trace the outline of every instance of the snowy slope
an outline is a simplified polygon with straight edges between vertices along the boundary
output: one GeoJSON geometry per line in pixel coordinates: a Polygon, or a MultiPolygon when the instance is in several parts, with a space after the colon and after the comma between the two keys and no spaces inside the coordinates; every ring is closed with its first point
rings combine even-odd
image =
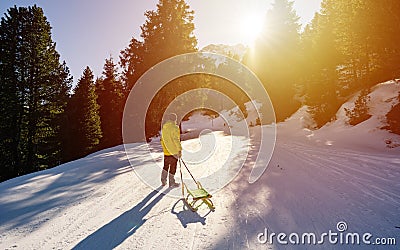
{"type": "Polygon", "coordinates": [[[355,126],[351,126],[347,124],[348,119],[345,114],[345,108],[352,109],[359,93],[357,93],[347,102],[343,104],[336,115],[337,119],[318,130],[312,131],[306,128],[310,123],[310,116],[306,113],[307,107],[303,107],[289,119],[278,125],[281,129],[281,134],[290,134],[291,136],[302,137],[306,136],[309,141],[313,141],[319,145],[335,145],[343,148],[358,149],[363,151],[367,150],[374,152],[384,150],[386,146],[392,146],[396,144],[400,145],[400,141],[397,135],[391,134],[381,128],[387,125],[385,116],[397,102],[397,97],[400,90],[400,83],[393,81],[389,81],[376,85],[370,92],[369,112],[373,117],[355,126]],[[389,139],[392,145],[386,145],[389,139]]]}
{"type": "MultiPolygon", "coordinates": [[[[285,122],[278,125],[278,138],[272,160],[262,177],[253,184],[247,183],[251,165],[246,164],[237,177],[223,188],[212,193],[216,209],[213,213],[202,207],[197,214],[187,210],[176,196],[181,189],[153,189],[141,181],[133,168],[158,182],[162,156],[157,140],[152,142],[150,155],[146,144],[130,144],[127,152],[133,164],[131,168],[123,146],[107,149],[52,169],[24,176],[0,183],[0,249],[241,249],[399,249],[400,241],[400,203],[400,148],[387,148],[384,141],[389,138],[400,141],[399,137],[378,129],[382,121],[382,116],[390,105],[389,98],[400,87],[392,82],[376,86],[371,96],[373,118],[354,127],[345,124],[345,117],[338,114],[339,119],[317,131],[306,130],[301,125],[306,118],[304,108],[285,122]],[[331,230],[337,232],[336,224],[344,220],[348,226],[347,232],[370,233],[376,237],[395,237],[398,246],[334,245],[328,243],[316,246],[302,245],[260,244],[256,237],[267,228],[270,233],[327,233],[331,230]],[[159,164],[155,168],[153,161],[159,164]]],[[[198,117],[182,127],[197,135],[201,134],[204,138],[187,139],[184,143],[185,152],[183,158],[189,162],[199,152],[206,152],[209,147],[217,148],[198,169],[191,168],[196,176],[208,176],[216,171],[220,163],[232,157],[231,166],[236,166],[235,157],[243,154],[248,142],[239,138],[232,138],[221,132],[201,133],[195,129],[193,124],[201,124],[200,130],[216,128],[221,125],[216,118],[213,124],[207,124],[207,118],[198,117]],[[226,145],[235,140],[242,146],[232,152],[226,145]]],[[[255,159],[258,145],[251,142],[247,164],[255,159]]],[[[250,129],[254,137],[261,131],[258,126],[250,129]]]]}

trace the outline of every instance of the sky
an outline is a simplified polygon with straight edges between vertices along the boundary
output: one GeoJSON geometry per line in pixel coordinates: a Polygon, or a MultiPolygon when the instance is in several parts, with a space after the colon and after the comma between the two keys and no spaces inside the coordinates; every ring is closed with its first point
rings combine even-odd
{"type": "MultiPolygon", "coordinates": [[[[143,1],[135,0],[70,0],[66,1],[60,0],[0,0],[0,13],[3,18],[8,8],[15,6],[27,6],[35,4],[43,9],[46,16],[52,27],[52,36],[56,44],[56,48],[61,56],[61,60],[65,60],[76,83],[87,65],[92,69],[96,77],[101,75],[105,59],[112,56],[117,63],[120,51],[127,47],[132,37],[140,38],[140,27],[145,21],[144,11],[155,10],[158,0],[147,0],[143,1]]],[[[234,45],[240,43],[247,45],[254,39],[258,27],[250,24],[263,19],[273,0],[188,0],[186,1],[195,12],[195,34],[198,40],[198,45],[200,49],[210,44],[223,44],[234,45]]],[[[304,25],[309,22],[320,7],[321,0],[294,0],[294,7],[300,18],[300,22],[304,25]]]]}

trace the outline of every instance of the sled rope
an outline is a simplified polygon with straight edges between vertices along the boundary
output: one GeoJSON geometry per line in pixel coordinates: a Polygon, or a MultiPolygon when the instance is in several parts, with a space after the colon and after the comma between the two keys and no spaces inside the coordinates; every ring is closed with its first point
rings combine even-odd
{"type": "Polygon", "coordinates": [[[180,162],[181,176],[181,178],[183,181],[182,176],[182,164],[181,164],[182,162],[185,167],[187,171],[190,175],[194,182],[197,183],[196,179],[194,177],[185,163],[181,158],[179,158],[180,162]]]}
{"type": "Polygon", "coordinates": [[[179,159],[180,172],[182,191],[182,198],[183,200],[193,212],[197,211],[198,207],[202,205],[202,204],[206,204],[210,209],[213,212],[215,208],[211,200],[212,195],[207,192],[202,186],[194,177],[185,163],[180,157],[179,159]],[[183,180],[182,167],[182,162],[186,169],[197,186],[197,189],[193,190],[190,190],[183,180]],[[186,197],[185,196],[185,188],[187,192],[188,193],[186,197]],[[197,205],[196,204],[197,201],[201,201],[201,203],[197,205]]]}
{"type": "Polygon", "coordinates": [[[181,158],[179,158],[180,172],[181,184],[182,196],[184,199],[184,185],[182,173],[182,167],[181,160],[182,162],[181,158]]]}

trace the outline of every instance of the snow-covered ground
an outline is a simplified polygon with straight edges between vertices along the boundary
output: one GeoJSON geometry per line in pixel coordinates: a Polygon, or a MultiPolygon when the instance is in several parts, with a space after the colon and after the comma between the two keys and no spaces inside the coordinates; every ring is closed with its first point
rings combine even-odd
{"type": "MultiPolygon", "coordinates": [[[[346,126],[342,108],[338,114],[338,120],[316,131],[306,129],[301,125],[308,120],[304,107],[285,122],[278,124],[278,137],[272,159],[262,177],[255,183],[249,185],[248,178],[258,145],[239,138],[233,138],[222,132],[198,133],[204,129],[217,130],[225,127],[221,121],[198,117],[183,126],[184,130],[190,130],[184,143],[185,152],[183,158],[189,162],[203,153],[206,160],[199,165],[189,164],[196,177],[214,176],[223,161],[233,168],[238,164],[237,160],[249,149],[248,161],[237,176],[226,186],[213,192],[214,212],[210,212],[205,205],[196,214],[186,208],[178,197],[180,189],[154,189],[144,183],[134,170],[157,182],[159,178],[162,155],[156,139],[150,144],[151,154],[145,144],[130,144],[126,153],[123,145],[101,151],[55,168],[9,180],[0,184],[0,249],[235,249],[400,249],[400,211],[400,147],[387,147],[386,141],[400,142],[400,137],[379,129],[383,116],[389,109],[400,86],[392,82],[378,85],[371,94],[371,110],[372,118],[354,127],[346,126]],[[282,245],[273,237],[274,244],[261,243],[265,237],[259,233],[297,233],[313,233],[318,236],[329,231],[339,233],[336,225],[340,222],[346,222],[347,230],[342,233],[372,233],[371,242],[378,237],[395,238],[397,245],[388,246],[330,244],[327,236],[323,245],[282,245]],[[234,141],[240,146],[232,150],[228,145],[234,141]],[[215,150],[208,156],[206,145],[215,150]],[[197,138],[192,134],[201,134],[202,138],[197,138]],[[202,124],[195,128],[193,124],[202,124]]],[[[251,131],[252,137],[260,133],[260,127],[252,127],[251,131]]],[[[343,106],[350,107],[354,99],[343,106]]]]}

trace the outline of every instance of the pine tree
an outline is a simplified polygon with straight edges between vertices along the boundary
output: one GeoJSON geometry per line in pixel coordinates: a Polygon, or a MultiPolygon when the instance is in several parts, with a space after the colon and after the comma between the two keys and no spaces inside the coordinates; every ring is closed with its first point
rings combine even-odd
{"type": "Polygon", "coordinates": [[[349,124],[354,126],[370,118],[371,116],[369,113],[369,106],[368,106],[370,99],[369,95],[370,91],[370,89],[363,89],[359,95],[355,102],[355,105],[353,109],[349,109],[345,108],[345,111],[346,115],[349,119],[349,124]]]}
{"type": "Polygon", "coordinates": [[[98,102],[100,109],[101,128],[103,135],[101,142],[101,147],[109,147],[118,145],[122,143],[122,120],[125,97],[125,91],[123,85],[117,78],[117,69],[112,57],[110,55],[110,59],[106,59],[103,71],[103,78],[98,80],[96,84],[96,92],[98,96],[98,102]]]}
{"type": "Polygon", "coordinates": [[[386,116],[386,120],[388,125],[383,128],[387,129],[393,133],[400,135],[400,92],[399,90],[397,101],[398,99],[398,103],[392,107],[392,109],[388,112],[386,116]]]}
{"type": "Polygon", "coordinates": [[[299,18],[293,8],[293,2],[286,0],[276,0],[273,4],[272,9],[267,12],[265,23],[262,33],[252,49],[248,50],[243,60],[245,64],[249,66],[262,81],[272,101],[278,121],[282,121],[298,109],[300,102],[294,99],[295,94],[295,87],[299,77],[300,60],[300,29],[299,18]]]}
{"type": "Polygon", "coordinates": [[[68,146],[65,153],[65,160],[69,160],[79,158],[94,151],[98,145],[102,135],[100,123],[99,106],[97,103],[97,95],[95,92],[94,77],[90,68],[86,67],[81,78],[80,79],[68,104],[67,109],[68,120],[67,127],[66,142],[68,146]]]}
{"type": "Polygon", "coordinates": [[[305,103],[308,107],[308,111],[313,119],[317,128],[322,126],[335,118],[335,114],[340,106],[338,100],[338,79],[337,66],[341,64],[342,56],[337,47],[336,37],[333,31],[330,10],[324,1],[322,7],[321,14],[316,14],[313,20],[305,29],[302,35],[302,48],[305,61],[303,62],[301,81],[303,82],[305,91],[305,103]]]}
{"type": "Polygon", "coordinates": [[[147,69],[146,65],[144,64],[145,52],[144,44],[136,39],[132,38],[128,47],[121,51],[120,59],[120,63],[123,69],[122,76],[124,83],[125,89],[128,93],[132,88],[133,86],[139,78],[147,69]]]}
{"type": "MultiPolygon", "coordinates": [[[[159,0],[156,10],[149,11],[145,12],[146,19],[145,23],[141,26],[141,40],[133,38],[127,48],[121,52],[120,60],[123,71],[123,78],[127,87],[127,91],[130,91],[141,75],[157,63],[174,56],[186,53],[197,51],[197,40],[194,35],[194,13],[189,6],[184,0],[159,0]]],[[[170,84],[170,89],[163,89],[163,96],[154,98],[146,117],[146,133],[150,136],[157,134],[160,126],[162,115],[169,102],[185,89],[184,82],[177,79],[170,84]]]]}
{"type": "Polygon", "coordinates": [[[2,171],[0,178],[4,179],[53,166],[59,163],[61,159],[61,124],[72,80],[66,65],[60,63],[60,57],[55,48],[55,44],[51,37],[51,26],[44,15],[43,10],[35,5],[31,7],[13,7],[8,10],[6,16],[1,18],[0,31],[0,114],[2,118],[0,124],[0,137],[1,165],[2,171]]]}
{"type": "Polygon", "coordinates": [[[348,49],[349,59],[346,64],[353,66],[358,82],[355,82],[355,87],[361,86],[370,86],[379,82],[386,81],[399,76],[400,50],[398,45],[400,41],[400,36],[398,35],[400,31],[400,15],[399,2],[394,0],[375,1],[357,0],[353,0],[345,3],[349,7],[347,8],[350,13],[345,25],[349,27],[348,32],[341,37],[342,41],[349,41],[345,44],[348,49]]]}
{"type": "Polygon", "coordinates": [[[303,49],[303,54],[306,59],[303,75],[301,79],[304,85],[307,99],[306,103],[309,107],[309,111],[319,127],[334,118],[335,114],[341,103],[350,95],[362,89],[368,88],[377,83],[394,78],[400,74],[399,70],[400,60],[399,48],[396,44],[400,42],[398,34],[400,30],[399,20],[400,20],[399,2],[391,0],[379,1],[351,0],[324,0],[322,4],[321,13],[316,15],[311,24],[305,30],[302,35],[303,49]]]}
{"type": "Polygon", "coordinates": [[[345,96],[358,91],[361,89],[370,87],[378,82],[386,81],[394,78],[399,75],[400,71],[399,62],[400,64],[400,50],[398,46],[400,39],[399,33],[400,31],[400,15],[399,6],[399,2],[394,0],[377,1],[355,0],[326,0],[322,2],[325,19],[329,22],[331,33],[334,34],[334,41],[336,41],[336,48],[343,56],[341,64],[338,67],[340,94],[345,96]]]}
{"type": "Polygon", "coordinates": [[[147,70],[154,65],[170,57],[182,54],[196,51],[197,41],[194,35],[194,13],[189,6],[184,0],[160,0],[155,10],[145,12],[146,19],[145,23],[141,26],[141,34],[142,42],[135,38],[132,39],[129,45],[125,50],[121,51],[121,64],[124,70],[124,78],[129,91],[133,86],[138,78],[147,70]]]}

